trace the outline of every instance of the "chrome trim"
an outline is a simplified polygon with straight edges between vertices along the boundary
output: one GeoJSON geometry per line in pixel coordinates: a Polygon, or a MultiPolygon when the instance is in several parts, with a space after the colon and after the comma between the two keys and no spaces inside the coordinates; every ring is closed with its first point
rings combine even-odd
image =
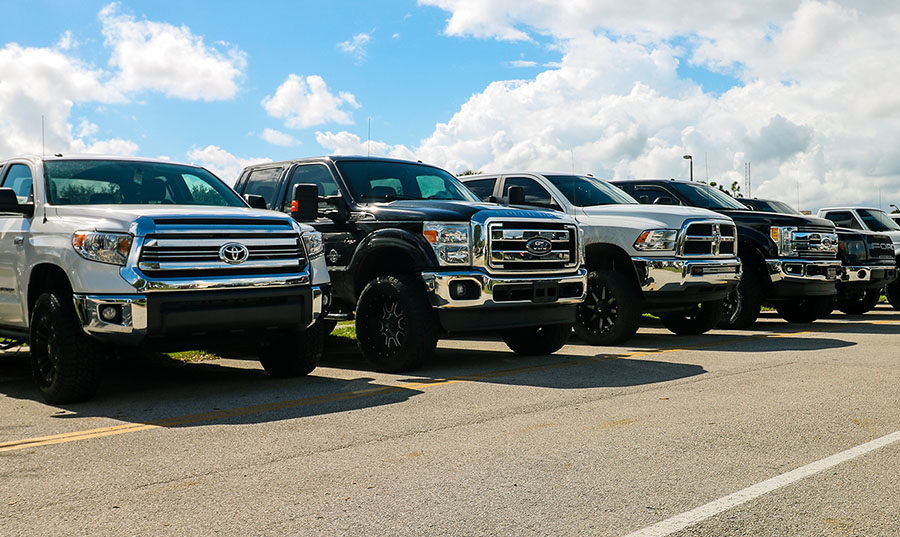
{"type": "Polygon", "coordinates": [[[579,268],[576,273],[568,276],[514,277],[495,278],[483,272],[473,271],[422,272],[422,275],[431,304],[436,308],[502,307],[530,305],[534,304],[532,300],[494,302],[493,297],[493,290],[495,286],[539,282],[582,283],[582,293],[581,297],[561,298],[549,304],[577,304],[584,301],[587,283],[587,271],[583,268],[579,268]],[[457,300],[451,298],[449,285],[455,281],[473,281],[480,286],[481,292],[479,298],[470,300],[457,300]]]}
{"type": "Polygon", "coordinates": [[[299,268],[298,258],[293,258],[264,260],[249,260],[233,265],[221,262],[197,261],[185,261],[181,262],[173,261],[143,261],[138,264],[138,268],[142,270],[195,270],[199,271],[208,270],[228,270],[232,268],[236,269],[259,268],[278,268],[296,266],[299,268]]]}
{"type": "Polygon", "coordinates": [[[496,261],[518,261],[541,262],[555,262],[564,261],[568,262],[570,257],[568,250],[553,250],[543,255],[539,255],[526,251],[522,251],[516,250],[512,251],[500,250],[492,250],[492,259],[496,261]]]}
{"type": "MultiPolygon", "coordinates": [[[[492,274],[514,274],[531,273],[537,270],[545,274],[559,274],[570,273],[581,265],[581,248],[582,240],[578,225],[573,222],[560,219],[549,218],[549,214],[531,211],[537,216],[536,218],[506,217],[488,217],[481,223],[473,217],[472,230],[472,254],[473,266],[482,266],[492,274]],[[557,234],[565,232],[565,239],[554,239],[567,241],[574,237],[575,243],[572,253],[576,259],[554,259],[536,258],[510,260],[510,262],[521,261],[525,262],[548,261],[563,263],[563,267],[548,269],[537,269],[533,267],[523,268],[502,268],[493,266],[493,252],[491,248],[491,240],[524,240],[525,232],[536,233],[550,233],[557,234]],[[519,229],[509,230],[495,229],[492,227],[509,223],[533,224],[535,229],[519,229]],[[545,229],[540,226],[559,224],[566,226],[564,230],[545,229]],[[494,238],[496,234],[504,237],[521,236],[521,238],[494,238]]],[[[522,250],[515,251],[531,254],[523,246],[522,250]]],[[[509,250],[500,252],[509,253],[509,250]]]]}
{"type": "MultiPolygon", "coordinates": [[[[278,239],[270,238],[251,238],[229,239],[224,237],[213,239],[192,239],[189,247],[219,247],[223,244],[223,240],[230,242],[239,242],[244,245],[249,247],[254,246],[297,246],[299,237],[294,234],[295,236],[278,239]]],[[[144,247],[169,248],[180,248],[184,247],[184,239],[170,239],[150,238],[144,243],[144,247]]],[[[284,233],[295,233],[292,231],[287,231],[284,233]]],[[[167,229],[166,234],[171,233],[167,229]]],[[[242,232],[247,233],[246,229],[242,232]]]]}
{"type": "Polygon", "coordinates": [[[319,286],[312,286],[311,289],[312,293],[311,316],[311,320],[307,326],[307,328],[311,327],[322,314],[323,310],[323,289],[319,286]]]}
{"type": "Polygon", "coordinates": [[[570,230],[542,230],[510,229],[496,230],[492,230],[491,237],[494,240],[522,240],[541,237],[550,240],[569,240],[570,236],[570,230]],[[530,237],[525,237],[526,231],[531,233],[530,237]]]}
{"type": "Polygon", "coordinates": [[[711,285],[721,285],[738,282],[742,274],[742,265],[739,259],[711,259],[693,260],[661,258],[636,257],[632,259],[636,265],[643,265],[644,273],[639,275],[640,285],[643,292],[660,292],[679,291],[686,285],[699,283],[711,285]],[[703,270],[704,274],[694,274],[696,268],[703,270]]]}
{"type": "Polygon", "coordinates": [[[134,334],[142,337],[147,331],[147,297],[142,295],[90,295],[74,294],[73,299],[75,308],[84,331],[89,334],[134,334]],[[99,312],[100,307],[106,305],[120,305],[122,316],[121,323],[109,323],[101,318],[99,312]]]}
{"type": "Polygon", "coordinates": [[[893,265],[883,265],[881,266],[844,266],[840,281],[849,283],[860,282],[867,282],[872,281],[873,271],[882,271],[885,280],[895,278],[897,266],[893,265]],[[889,274],[893,271],[893,275],[889,274]]]}
{"type": "Polygon", "coordinates": [[[840,261],[836,260],[817,260],[795,259],[767,259],[766,262],[769,275],[772,282],[778,282],[782,281],[791,282],[813,281],[828,282],[834,282],[840,277],[842,269],[840,261]],[[819,267],[826,270],[831,268],[835,268],[835,278],[828,277],[827,274],[823,275],[818,274],[812,275],[808,275],[808,269],[812,266],[819,267]],[[786,266],[799,266],[801,269],[800,274],[786,271],[786,266]]]}
{"type": "Polygon", "coordinates": [[[708,257],[712,256],[716,258],[737,258],[737,247],[738,241],[737,226],[733,221],[712,219],[689,219],[683,223],[676,238],[675,255],[679,257],[692,258],[708,257]],[[710,242],[710,252],[685,254],[684,251],[687,241],[702,242],[710,242]],[[712,225],[712,235],[688,235],[687,231],[693,225],[712,225]],[[729,241],[733,244],[732,253],[720,254],[721,244],[729,241]],[[721,226],[732,226],[732,235],[722,235],[721,226]]]}

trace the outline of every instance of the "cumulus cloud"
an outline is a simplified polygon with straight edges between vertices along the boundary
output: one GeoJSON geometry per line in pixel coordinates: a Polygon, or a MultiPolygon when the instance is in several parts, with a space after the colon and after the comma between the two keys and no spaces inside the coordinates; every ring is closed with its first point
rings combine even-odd
{"type": "Polygon", "coordinates": [[[265,128],[259,137],[271,144],[286,147],[298,145],[300,143],[294,137],[289,134],[270,128],[265,128]]]}
{"type": "Polygon", "coordinates": [[[233,185],[236,181],[242,169],[247,166],[254,164],[271,161],[271,159],[258,157],[244,158],[240,158],[217,146],[213,145],[209,145],[203,148],[195,148],[189,151],[187,155],[191,163],[195,163],[204,167],[228,184],[233,185]]]}
{"type": "Polygon", "coordinates": [[[316,141],[332,155],[362,155],[383,156],[406,159],[415,160],[415,155],[411,150],[402,144],[394,145],[379,141],[364,141],[358,136],[346,131],[335,133],[329,132],[316,132],[316,141]]]}
{"type": "Polygon", "coordinates": [[[211,46],[204,43],[203,37],[193,34],[188,27],[137,19],[132,15],[121,13],[119,3],[110,3],[99,12],[105,44],[113,50],[109,64],[119,70],[114,80],[115,86],[124,91],[155,90],[171,97],[193,100],[213,101],[233,98],[238,91],[238,82],[246,65],[246,55],[239,49],[222,44],[211,46]]]}
{"type": "Polygon", "coordinates": [[[563,57],[531,80],[495,81],[469,99],[414,150],[419,157],[451,169],[494,170],[520,168],[570,169],[573,151],[577,170],[618,178],[687,176],[682,154],[694,154],[695,175],[722,182],[743,181],[744,162],[752,162],[754,195],[776,197],[801,187],[801,208],[809,209],[829,203],[872,203],[881,187],[884,196],[900,200],[900,160],[892,146],[900,133],[900,72],[893,66],[900,41],[900,21],[889,3],[842,4],[813,0],[745,4],[700,2],[661,3],[649,0],[577,2],[498,0],[419,0],[420,4],[438,7],[449,14],[445,31],[447,35],[521,42],[526,51],[535,41],[549,39],[551,47],[563,57]],[[684,67],[736,77],[737,86],[714,94],[683,74],[684,67]]]}
{"type": "Polygon", "coordinates": [[[359,63],[365,60],[367,56],[367,46],[371,38],[371,33],[360,33],[353,36],[351,40],[344,41],[337,44],[337,47],[344,52],[354,57],[359,63]]]}
{"type": "Polygon", "coordinates": [[[351,124],[352,120],[345,106],[356,109],[360,107],[354,95],[348,92],[339,92],[336,96],[330,92],[323,78],[317,75],[302,76],[291,74],[276,90],[275,95],[265,97],[261,104],[270,116],[283,119],[287,127],[299,129],[328,123],[351,124]]]}

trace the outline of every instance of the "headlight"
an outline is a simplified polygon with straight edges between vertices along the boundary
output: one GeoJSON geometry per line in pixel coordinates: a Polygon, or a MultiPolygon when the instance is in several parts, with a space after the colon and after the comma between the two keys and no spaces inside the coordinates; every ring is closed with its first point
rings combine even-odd
{"type": "Polygon", "coordinates": [[[660,229],[656,230],[644,230],[634,243],[634,247],[639,250],[650,251],[674,251],[676,243],[678,231],[673,229],[660,229]]]}
{"type": "Polygon", "coordinates": [[[793,234],[797,231],[798,227],[784,226],[780,227],[774,226],[770,228],[770,238],[775,242],[779,256],[796,255],[796,250],[793,239],[793,234]]]}
{"type": "Polygon", "coordinates": [[[71,241],[74,248],[84,259],[110,264],[125,265],[133,242],[133,237],[129,234],[83,231],[76,231],[71,241]]]}
{"type": "Polygon", "coordinates": [[[848,240],[839,243],[839,248],[845,252],[845,254],[851,257],[862,259],[866,257],[866,247],[864,242],[859,240],[848,240]]]}
{"type": "Polygon", "coordinates": [[[314,259],[324,254],[324,241],[321,233],[317,231],[307,231],[303,233],[302,238],[306,248],[309,259],[314,259]]]}
{"type": "Polygon", "coordinates": [[[423,235],[431,245],[441,265],[466,265],[471,264],[469,237],[469,224],[436,222],[425,222],[423,226],[423,235]]]}

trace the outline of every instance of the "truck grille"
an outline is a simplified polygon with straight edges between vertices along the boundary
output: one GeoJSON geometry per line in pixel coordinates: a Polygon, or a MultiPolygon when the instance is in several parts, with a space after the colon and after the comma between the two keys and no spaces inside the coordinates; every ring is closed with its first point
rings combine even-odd
{"type": "Polygon", "coordinates": [[[293,229],[289,221],[277,219],[229,219],[225,218],[205,219],[172,218],[154,220],[157,231],[146,236],[139,257],[138,268],[149,277],[172,278],[197,278],[223,276],[232,277],[299,273],[304,271],[307,261],[301,238],[293,229]],[[165,229],[173,225],[170,232],[165,229]]]}
{"type": "Polygon", "coordinates": [[[499,270],[559,270],[577,267],[579,262],[577,229],[574,225],[536,222],[493,222],[488,224],[487,261],[489,268],[499,270]]]}
{"type": "Polygon", "coordinates": [[[874,259],[885,260],[895,260],[895,254],[893,244],[890,237],[882,235],[871,235],[867,237],[868,248],[870,257],[874,259]]]}
{"type": "Polygon", "coordinates": [[[733,224],[713,221],[695,221],[687,224],[682,230],[680,237],[678,249],[680,255],[688,257],[711,257],[732,257],[736,255],[737,235],[736,228],[733,224]]]}
{"type": "Polygon", "coordinates": [[[792,243],[798,257],[806,259],[836,259],[837,253],[838,238],[836,234],[833,230],[824,230],[809,228],[801,228],[793,233],[792,243]]]}

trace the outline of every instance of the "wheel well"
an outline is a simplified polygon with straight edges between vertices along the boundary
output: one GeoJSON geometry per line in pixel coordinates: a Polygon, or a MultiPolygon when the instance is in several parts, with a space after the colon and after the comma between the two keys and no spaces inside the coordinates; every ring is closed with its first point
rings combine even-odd
{"type": "Polygon", "coordinates": [[[761,276],[768,276],[768,272],[765,266],[765,257],[753,243],[749,242],[743,242],[739,244],[738,252],[738,256],[742,263],[742,271],[754,270],[761,276]]]}
{"type": "Polygon", "coordinates": [[[412,256],[407,252],[399,248],[389,247],[383,247],[371,252],[365,256],[356,269],[354,277],[354,296],[358,298],[363,289],[371,280],[380,276],[406,274],[412,274],[416,272],[416,264],[412,256]]]}
{"type": "Polygon", "coordinates": [[[590,271],[597,270],[608,270],[618,272],[624,274],[637,286],[637,277],[632,259],[624,249],[612,244],[590,244],[585,249],[585,268],[590,271]]]}
{"type": "Polygon", "coordinates": [[[32,272],[29,281],[27,297],[28,303],[28,314],[30,318],[34,305],[41,294],[50,291],[58,291],[67,294],[71,294],[72,290],[70,282],[64,270],[58,266],[50,264],[43,264],[35,266],[32,272]]]}

